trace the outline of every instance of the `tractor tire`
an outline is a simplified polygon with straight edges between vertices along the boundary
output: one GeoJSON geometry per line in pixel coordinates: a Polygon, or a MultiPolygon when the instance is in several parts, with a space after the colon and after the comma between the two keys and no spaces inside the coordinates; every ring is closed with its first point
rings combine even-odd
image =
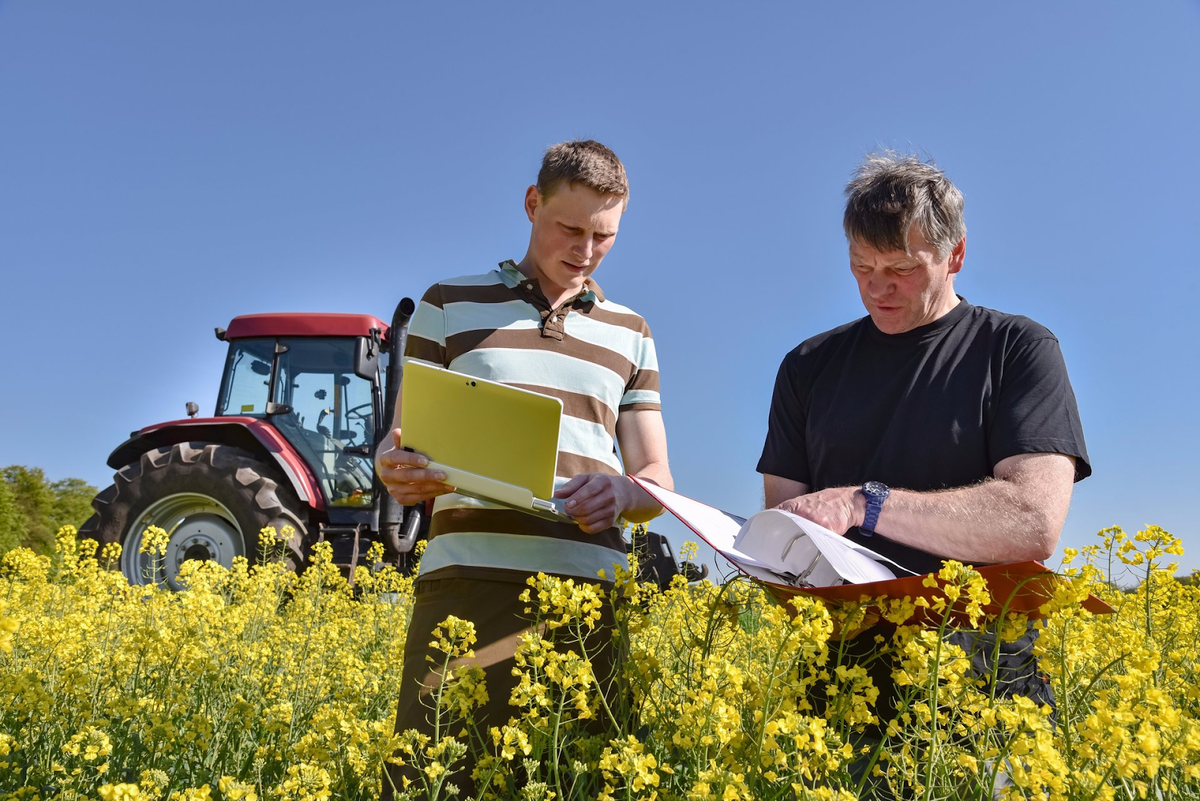
{"type": "Polygon", "coordinates": [[[164,584],[175,590],[182,589],[177,579],[180,566],[188,559],[209,559],[229,568],[235,557],[244,556],[253,562],[260,552],[259,533],[264,526],[274,526],[279,533],[289,524],[297,531],[285,547],[285,558],[294,569],[302,564],[303,545],[307,532],[307,512],[290,485],[271,467],[241,449],[221,444],[195,442],[154,449],[114,473],[114,484],[99,493],[91,503],[96,513],[81,527],[79,535],[96,539],[100,544],[119,543],[122,549],[118,566],[131,584],[164,584]],[[169,537],[165,558],[160,557],[156,567],[148,554],[139,553],[143,533],[150,525],[164,529],[169,537]]]}

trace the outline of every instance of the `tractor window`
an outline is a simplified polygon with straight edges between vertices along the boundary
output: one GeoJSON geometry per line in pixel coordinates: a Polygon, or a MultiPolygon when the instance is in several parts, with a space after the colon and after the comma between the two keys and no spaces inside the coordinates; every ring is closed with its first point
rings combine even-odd
{"type": "Polygon", "coordinates": [[[323,486],[328,504],[336,506],[370,505],[372,498],[372,462],[375,410],[371,382],[354,374],[355,341],[351,339],[296,338],[281,340],[287,351],[280,353],[275,402],[291,407],[289,413],[272,415],[272,421],[311,467],[323,486]],[[346,453],[348,449],[364,449],[365,453],[346,453]]]}
{"type": "Polygon", "coordinates": [[[265,416],[274,343],[273,339],[258,340],[241,340],[231,343],[221,390],[216,409],[216,416],[246,416],[261,417],[265,416]]]}

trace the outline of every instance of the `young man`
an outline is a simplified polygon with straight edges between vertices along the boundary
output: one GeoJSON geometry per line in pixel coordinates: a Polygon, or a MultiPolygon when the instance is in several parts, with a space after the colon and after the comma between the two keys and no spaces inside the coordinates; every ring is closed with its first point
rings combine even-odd
{"type": "MultiPolygon", "coordinates": [[[[589,582],[614,577],[614,564],[628,566],[619,521],[645,522],[662,509],[626,476],[635,475],[672,488],[659,396],[658,369],[654,344],[644,319],[606,297],[592,277],[614,243],[629,194],[625,169],[612,150],[592,140],[558,144],[547,150],[536,184],[526,190],[524,204],[531,226],[528,250],[521,262],[506,261],[489,273],[441,281],[426,292],[411,322],[405,355],[490,380],[517,385],[560,398],[564,405],[555,496],[564,499],[575,524],[556,523],[454,493],[441,472],[428,469],[424,455],[404,451],[398,402],[391,440],[377,455],[377,471],[391,494],[404,505],[436,499],[415,593],[396,728],[432,733],[429,691],[435,682],[427,660],[431,629],[451,614],[476,624],[475,660],[486,672],[489,703],[475,714],[479,730],[505,724],[513,710],[508,705],[515,647],[530,623],[518,598],[531,574],[542,572],[589,582]],[[624,464],[614,454],[618,444],[624,464]]],[[[592,662],[601,680],[615,669],[610,649],[592,662]]],[[[389,799],[403,772],[392,768],[384,778],[384,798],[389,799]]],[[[471,763],[452,779],[463,789],[470,789],[471,763]]]]}

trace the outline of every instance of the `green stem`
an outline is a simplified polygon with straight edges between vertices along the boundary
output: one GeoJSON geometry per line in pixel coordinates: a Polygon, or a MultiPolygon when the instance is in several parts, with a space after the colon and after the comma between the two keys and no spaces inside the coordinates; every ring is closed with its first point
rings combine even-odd
{"type": "Polygon", "coordinates": [[[944,634],[949,612],[940,625],[938,631],[937,643],[930,680],[931,687],[930,692],[931,697],[930,708],[931,720],[929,753],[927,760],[924,798],[931,799],[933,771],[938,749],[938,704],[939,692],[938,669],[940,664],[944,634]]]}
{"type": "Polygon", "coordinates": [[[559,696],[558,707],[550,734],[550,740],[551,758],[555,788],[557,798],[563,798],[560,768],[559,731],[563,713],[565,696],[559,696]]]}

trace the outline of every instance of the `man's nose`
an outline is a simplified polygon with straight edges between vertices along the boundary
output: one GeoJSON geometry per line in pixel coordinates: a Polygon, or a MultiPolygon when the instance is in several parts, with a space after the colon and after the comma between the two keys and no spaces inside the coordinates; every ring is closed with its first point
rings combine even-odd
{"type": "Polygon", "coordinates": [[[587,236],[576,242],[574,249],[576,256],[583,261],[590,259],[593,249],[593,241],[591,237],[587,236]]]}
{"type": "Polygon", "coordinates": [[[869,295],[873,298],[882,298],[889,294],[892,288],[892,283],[886,276],[879,274],[872,274],[869,278],[867,283],[869,295]]]}

